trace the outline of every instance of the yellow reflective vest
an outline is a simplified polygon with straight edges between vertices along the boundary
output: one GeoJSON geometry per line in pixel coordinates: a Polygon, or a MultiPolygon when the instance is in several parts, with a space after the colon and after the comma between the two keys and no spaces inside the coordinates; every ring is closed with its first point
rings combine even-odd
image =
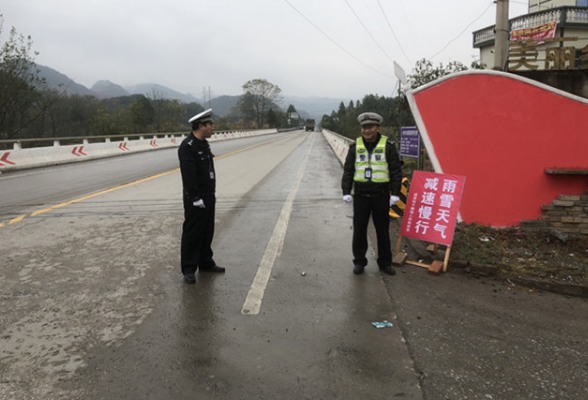
{"type": "Polygon", "coordinates": [[[389,175],[388,164],[386,158],[386,147],[387,137],[382,135],[378,143],[371,153],[369,153],[361,137],[357,138],[356,143],[356,155],[354,181],[357,182],[366,182],[370,181],[376,183],[386,183],[390,181],[389,175]],[[366,170],[371,169],[371,178],[366,177],[366,170]]]}

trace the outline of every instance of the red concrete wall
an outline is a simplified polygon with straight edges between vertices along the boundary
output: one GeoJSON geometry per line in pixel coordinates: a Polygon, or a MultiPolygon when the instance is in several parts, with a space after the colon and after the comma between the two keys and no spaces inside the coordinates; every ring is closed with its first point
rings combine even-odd
{"type": "Polygon", "coordinates": [[[588,101],[509,74],[490,71],[486,73],[474,72],[457,74],[413,91],[414,102],[411,106],[430,155],[438,160],[435,169],[440,172],[467,176],[460,212],[464,222],[496,226],[517,226],[523,219],[538,219],[541,215],[541,205],[549,203],[560,194],[583,194],[588,187],[588,178],[584,176],[549,176],[544,169],[588,169],[588,101]]]}

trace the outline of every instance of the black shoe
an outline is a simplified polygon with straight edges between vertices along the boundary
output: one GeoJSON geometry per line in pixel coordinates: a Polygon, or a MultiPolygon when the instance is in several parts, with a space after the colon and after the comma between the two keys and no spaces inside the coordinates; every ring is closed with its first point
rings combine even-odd
{"type": "Polygon", "coordinates": [[[358,275],[363,273],[365,267],[360,265],[354,265],[353,273],[358,275]]]}
{"type": "Polygon", "coordinates": [[[386,274],[391,275],[395,275],[396,273],[394,269],[393,269],[389,266],[381,268],[380,267],[380,271],[386,274]]]}
{"type": "Polygon", "coordinates": [[[195,284],[196,280],[195,274],[193,273],[188,273],[184,274],[184,281],[188,284],[195,284]]]}
{"type": "Polygon", "coordinates": [[[225,268],[217,265],[215,265],[211,267],[206,267],[204,268],[200,267],[200,271],[203,272],[223,273],[225,272],[225,268]]]}

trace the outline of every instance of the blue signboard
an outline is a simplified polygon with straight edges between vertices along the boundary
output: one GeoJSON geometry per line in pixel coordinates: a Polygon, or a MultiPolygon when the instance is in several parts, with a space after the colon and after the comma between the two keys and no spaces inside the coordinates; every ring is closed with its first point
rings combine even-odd
{"type": "Polygon", "coordinates": [[[420,136],[417,127],[414,126],[410,127],[401,127],[400,155],[401,156],[406,157],[419,158],[420,140],[420,136]]]}

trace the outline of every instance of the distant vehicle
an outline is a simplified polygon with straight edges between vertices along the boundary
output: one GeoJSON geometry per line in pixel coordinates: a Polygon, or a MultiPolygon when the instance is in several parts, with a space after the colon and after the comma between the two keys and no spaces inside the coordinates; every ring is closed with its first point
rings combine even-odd
{"type": "Polygon", "coordinates": [[[313,119],[307,119],[305,122],[305,131],[314,131],[315,127],[315,120],[313,119]]]}

